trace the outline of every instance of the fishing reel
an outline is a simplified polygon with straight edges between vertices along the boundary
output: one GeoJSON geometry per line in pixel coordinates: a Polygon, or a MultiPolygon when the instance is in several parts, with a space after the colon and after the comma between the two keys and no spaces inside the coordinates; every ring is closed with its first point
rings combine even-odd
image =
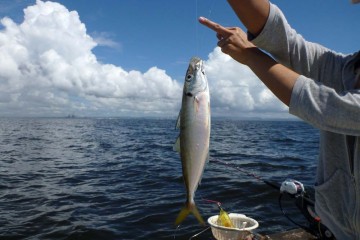
{"type": "Polygon", "coordinates": [[[290,179],[286,179],[281,185],[280,189],[280,193],[287,193],[291,195],[301,194],[305,193],[305,189],[303,184],[301,182],[294,180],[290,179]]]}
{"type": "Polygon", "coordinates": [[[271,181],[266,180],[252,173],[250,173],[242,169],[238,166],[234,165],[216,159],[212,162],[231,167],[243,173],[260,181],[277,190],[280,190],[279,203],[280,208],[284,216],[292,223],[308,232],[320,240],[334,240],[335,238],[331,231],[324,225],[323,225],[319,216],[315,212],[315,203],[306,192],[304,186],[301,182],[291,179],[287,179],[280,185],[271,181]],[[282,204],[282,197],[286,194],[295,200],[296,206],[304,216],[308,222],[306,226],[297,223],[289,217],[283,209],[282,204]]]}
{"type": "Polygon", "coordinates": [[[281,210],[283,214],[289,221],[308,232],[317,237],[317,239],[324,240],[334,240],[335,238],[331,231],[327,227],[321,223],[321,219],[316,214],[314,210],[315,206],[315,201],[311,200],[309,196],[305,191],[304,185],[300,182],[292,179],[287,179],[281,184],[280,188],[279,205],[281,210]],[[289,217],[283,209],[281,203],[282,197],[284,193],[288,194],[290,197],[295,198],[295,204],[304,216],[308,222],[307,227],[297,223],[289,217]]]}

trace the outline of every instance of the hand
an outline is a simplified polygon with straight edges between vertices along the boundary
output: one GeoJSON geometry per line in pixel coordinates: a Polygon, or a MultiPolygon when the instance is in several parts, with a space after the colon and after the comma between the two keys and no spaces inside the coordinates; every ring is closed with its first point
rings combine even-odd
{"type": "Polygon", "coordinates": [[[271,91],[284,103],[289,106],[293,87],[299,75],[295,72],[284,66],[278,63],[272,58],[259,49],[247,39],[247,35],[239,28],[227,28],[200,16],[199,22],[213,30],[217,33],[217,38],[219,39],[218,44],[222,51],[230,56],[237,61],[248,66],[271,91]]]}
{"type": "Polygon", "coordinates": [[[221,48],[222,52],[229,55],[234,59],[239,62],[243,64],[247,64],[254,52],[254,49],[258,50],[255,45],[248,41],[247,35],[244,31],[237,27],[232,27],[226,28],[217,23],[211,21],[203,17],[199,17],[199,22],[204,25],[211,29],[217,33],[218,43],[217,45],[221,48]]]}

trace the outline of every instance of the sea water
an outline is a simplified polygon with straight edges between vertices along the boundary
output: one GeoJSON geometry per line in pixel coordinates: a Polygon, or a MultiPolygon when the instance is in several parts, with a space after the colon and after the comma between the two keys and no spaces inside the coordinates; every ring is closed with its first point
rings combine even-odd
{"type": "MultiPolygon", "coordinates": [[[[187,239],[206,228],[199,225],[193,216],[189,216],[176,231],[174,221],[186,198],[183,182],[179,155],[172,148],[178,132],[175,128],[176,119],[64,118],[1,118],[0,123],[0,239],[187,239]]],[[[197,190],[195,200],[201,213],[205,219],[218,213],[218,205],[209,203],[203,199],[219,200],[228,212],[241,213],[259,221],[259,232],[268,234],[289,229],[295,227],[282,215],[278,205],[279,192],[263,183],[232,168],[218,164],[211,158],[234,164],[243,170],[261,177],[266,180],[280,183],[287,178],[299,180],[310,190],[314,180],[319,138],[317,130],[300,121],[253,121],[212,119],[210,153],[210,160],[206,167],[201,184],[197,190]]],[[[295,204],[289,199],[289,214],[295,221],[302,221],[301,214],[291,207],[295,204]]],[[[206,231],[195,239],[213,239],[210,231],[206,231]]]]}

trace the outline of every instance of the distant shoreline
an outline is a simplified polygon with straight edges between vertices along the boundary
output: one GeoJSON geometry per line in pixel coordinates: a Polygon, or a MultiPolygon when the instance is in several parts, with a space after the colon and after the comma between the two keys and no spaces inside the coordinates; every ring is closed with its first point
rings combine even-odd
{"type": "MultiPolygon", "coordinates": [[[[111,117],[105,116],[70,116],[72,117],[66,116],[0,116],[0,119],[67,119],[71,120],[82,119],[131,119],[154,120],[172,120],[176,121],[177,117],[173,116],[158,116],[160,117],[154,116],[115,116],[111,117]]],[[[230,117],[226,116],[224,117],[216,116],[211,118],[212,121],[219,121],[223,120],[234,121],[286,121],[293,122],[302,121],[301,119],[293,117],[285,118],[274,118],[268,117],[270,118],[252,117],[230,117]]]]}

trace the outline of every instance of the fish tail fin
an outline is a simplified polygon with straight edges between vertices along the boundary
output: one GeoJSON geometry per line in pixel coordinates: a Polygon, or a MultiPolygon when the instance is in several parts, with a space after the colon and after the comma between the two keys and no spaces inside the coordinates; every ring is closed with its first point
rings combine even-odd
{"type": "Polygon", "coordinates": [[[181,210],[177,217],[175,221],[175,225],[177,226],[181,224],[180,223],[190,214],[190,209],[187,208],[187,206],[184,206],[181,210]]]}
{"type": "Polygon", "coordinates": [[[188,204],[188,202],[181,210],[179,214],[176,219],[175,224],[177,226],[191,213],[194,215],[201,225],[205,225],[205,223],[202,217],[195,204],[196,203],[192,203],[188,204]]]}
{"type": "Polygon", "coordinates": [[[200,224],[204,226],[205,224],[205,223],[200,213],[194,203],[191,213],[192,212],[195,217],[196,217],[200,224]]]}

